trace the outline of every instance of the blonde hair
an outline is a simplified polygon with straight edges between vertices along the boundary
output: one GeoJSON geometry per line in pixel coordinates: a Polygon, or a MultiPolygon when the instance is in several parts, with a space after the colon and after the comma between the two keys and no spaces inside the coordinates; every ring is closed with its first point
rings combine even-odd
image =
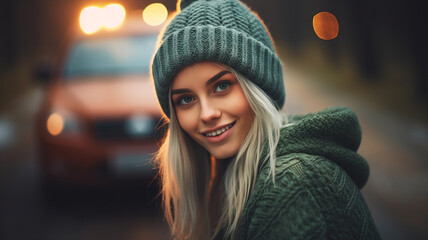
{"type": "Polygon", "coordinates": [[[276,160],[275,149],[279,140],[280,128],[288,122],[285,114],[277,110],[271,99],[256,85],[228,66],[220,65],[232,72],[241,86],[249,104],[254,113],[253,123],[236,156],[228,166],[223,179],[223,194],[219,208],[222,212],[219,220],[213,230],[208,215],[208,195],[211,167],[210,154],[186,134],[179,125],[171,99],[169,94],[169,103],[171,116],[165,140],[156,157],[159,166],[162,185],[162,196],[165,218],[170,226],[173,236],[178,239],[213,239],[221,229],[225,229],[225,236],[233,238],[240,217],[256,180],[260,161],[270,161],[270,175],[275,179],[275,164],[276,160]]]}

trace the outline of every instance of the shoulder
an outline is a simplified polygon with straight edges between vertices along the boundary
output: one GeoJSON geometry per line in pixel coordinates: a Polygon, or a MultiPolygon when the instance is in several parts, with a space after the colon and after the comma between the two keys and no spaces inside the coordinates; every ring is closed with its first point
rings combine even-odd
{"type": "Polygon", "coordinates": [[[338,165],[321,156],[313,155],[302,153],[292,153],[277,157],[275,165],[275,175],[271,177],[270,170],[270,166],[266,163],[260,170],[256,184],[257,185],[261,185],[268,189],[273,189],[278,188],[286,192],[290,186],[296,187],[295,185],[322,184],[323,182],[328,183],[341,171],[342,171],[338,165]]]}
{"type": "Polygon", "coordinates": [[[325,199],[331,202],[347,202],[346,196],[359,194],[359,189],[345,171],[338,165],[322,156],[299,153],[295,153],[277,157],[275,169],[275,177],[269,176],[269,166],[265,166],[260,173],[260,179],[258,179],[255,188],[263,188],[262,192],[259,189],[260,198],[268,197],[273,194],[276,198],[281,198],[287,201],[292,201],[292,199],[300,194],[306,193],[318,203],[324,206],[325,199]]]}
{"type": "Polygon", "coordinates": [[[269,166],[265,166],[261,169],[253,191],[249,199],[244,218],[248,227],[248,236],[259,236],[253,239],[320,239],[330,236],[341,236],[345,238],[352,239],[363,232],[368,232],[365,227],[370,226],[371,233],[376,233],[373,221],[358,188],[347,174],[336,164],[321,156],[298,153],[278,157],[275,168],[275,178],[269,175],[269,166]]]}

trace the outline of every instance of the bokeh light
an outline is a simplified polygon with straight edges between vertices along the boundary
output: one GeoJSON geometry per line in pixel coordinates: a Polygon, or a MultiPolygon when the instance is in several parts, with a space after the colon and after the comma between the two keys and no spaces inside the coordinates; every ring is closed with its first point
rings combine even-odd
{"type": "Polygon", "coordinates": [[[152,26],[156,26],[161,24],[164,23],[168,16],[168,11],[166,7],[163,4],[159,3],[153,3],[146,7],[143,12],[143,18],[146,23],[152,26]]]}
{"type": "Polygon", "coordinates": [[[81,11],[79,20],[80,22],[81,29],[87,34],[91,34],[95,33],[98,29],[100,29],[103,23],[102,20],[103,20],[102,13],[102,9],[99,8],[94,6],[90,6],[85,8],[81,11]]]}
{"type": "Polygon", "coordinates": [[[62,116],[57,113],[53,113],[48,117],[47,124],[47,129],[49,133],[55,136],[60,134],[62,131],[64,127],[64,121],[62,117],[62,116]]]}
{"type": "Polygon", "coordinates": [[[103,8],[103,18],[102,23],[106,28],[110,29],[114,29],[119,27],[123,22],[125,18],[126,14],[126,12],[123,6],[119,4],[110,4],[103,8]]]}
{"type": "Polygon", "coordinates": [[[318,37],[324,40],[330,40],[335,38],[338,36],[339,26],[338,22],[335,16],[332,14],[328,12],[320,12],[313,17],[313,27],[315,32],[318,37]]]}

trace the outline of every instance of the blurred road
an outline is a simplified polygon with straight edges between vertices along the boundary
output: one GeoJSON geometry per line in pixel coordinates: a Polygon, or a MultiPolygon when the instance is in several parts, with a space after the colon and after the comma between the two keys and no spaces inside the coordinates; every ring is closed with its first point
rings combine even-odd
{"type": "MultiPolygon", "coordinates": [[[[45,202],[40,190],[33,138],[33,116],[41,101],[43,89],[37,88],[18,101],[11,103],[10,111],[0,114],[0,188],[1,192],[0,207],[0,238],[5,240],[14,239],[107,239],[168,239],[168,229],[161,216],[157,205],[152,203],[143,188],[129,189],[125,191],[83,192],[74,192],[55,201],[45,202]]],[[[322,80],[307,76],[287,68],[286,73],[286,111],[290,114],[298,114],[318,111],[327,107],[341,105],[350,107],[358,114],[363,130],[363,140],[359,152],[370,162],[371,174],[368,182],[362,191],[372,212],[383,239],[422,239],[428,235],[428,163],[426,157],[428,153],[428,128],[426,124],[415,119],[410,119],[387,112],[352,94],[336,91],[321,84],[322,80]]]]}

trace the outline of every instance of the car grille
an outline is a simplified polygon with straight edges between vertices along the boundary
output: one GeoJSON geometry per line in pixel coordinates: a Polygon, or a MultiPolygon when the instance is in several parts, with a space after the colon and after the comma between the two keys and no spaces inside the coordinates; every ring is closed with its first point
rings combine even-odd
{"type": "Polygon", "coordinates": [[[160,119],[152,118],[148,118],[133,120],[130,118],[126,118],[124,119],[99,119],[95,121],[93,125],[94,133],[96,139],[103,140],[138,139],[155,139],[157,134],[155,130],[158,123],[160,119]]]}

